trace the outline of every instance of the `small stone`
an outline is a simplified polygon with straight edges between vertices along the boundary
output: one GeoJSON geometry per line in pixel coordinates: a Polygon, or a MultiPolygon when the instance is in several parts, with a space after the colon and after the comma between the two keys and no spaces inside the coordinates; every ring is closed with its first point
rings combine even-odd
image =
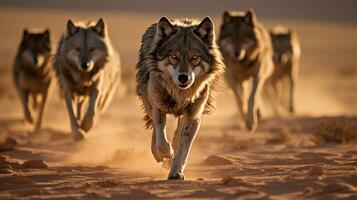
{"type": "Polygon", "coordinates": [[[38,169],[44,169],[48,168],[48,165],[46,163],[45,164],[43,160],[27,160],[29,161],[25,161],[23,164],[23,166],[27,168],[38,169]]]}

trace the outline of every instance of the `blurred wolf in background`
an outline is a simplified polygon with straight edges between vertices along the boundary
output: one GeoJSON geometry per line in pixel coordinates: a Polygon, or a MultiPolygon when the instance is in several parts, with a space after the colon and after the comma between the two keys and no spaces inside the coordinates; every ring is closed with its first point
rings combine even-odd
{"type": "Polygon", "coordinates": [[[72,133],[75,140],[80,140],[84,138],[84,134],[90,130],[98,119],[98,115],[108,106],[116,90],[120,76],[120,63],[118,54],[114,50],[109,39],[105,23],[101,18],[97,23],[93,22],[81,23],[74,24],[70,19],[67,23],[67,31],[61,38],[55,58],[55,66],[61,89],[64,95],[65,100],[69,116],[72,133]],[[85,109],[85,113],[82,117],[82,113],[85,109]]]}
{"type": "Polygon", "coordinates": [[[296,84],[298,76],[299,63],[301,55],[300,43],[296,32],[286,27],[282,26],[275,26],[270,32],[272,40],[274,52],[273,57],[274,65],[275,65],[273,74],[267,81],[266,89],[269,96],[274,109],[277,114],[281,114],[288,110],[292,114],[295,110],[295,101],[294,103],[295,96],[296,84]],[[288,97],[288,102],[282,101],[286,99],[286,93],[288,97]],[[285,81],[287,77],[289,84],[284,84],[286,80],[285,81]],[[282,108],[285,106],[287,109],[282,108]],[[278,85],[279,83],[284,85],[278,85]]]}
{"type": "Polygon", "coordinates": [[[255,12],[252,10],[245,12],[224,12],[223,17],[223,22],[220,31],[218,42],[219,45],[224,58],[227,69],[225,74],[228,85],[233,90],[241,116],[245,119],[246,128],[251,131],[256,128],[258,119],[260,116],[260,111],[259,109],[261,97],[261,91],[265,81],[271,74],[273,70],[273,66],[272,55],[273,53],[271,41],[269,33],[263,25],[258,22],[255,12]],[[252,79],[252,84],[247,106],[246,103],[245,91],[243,86],[243,82],[252,79]]]}
{"type": "Polygon", "coordinates": [[[142,102],[145,113],[146,126],[153,129],[151,149],[154,156],[157,162],[165,161],[171,168],[168,179],[184,179],[183,173],[190,149],[196,134],[200,126],[202,114],[213,109],[214,100],[212,96],[212,91],[216,83],[217,78],[224,70],[224,65],[221,59],[221,55],[215,42],[214,26],[210,18],[207,17],[201,22],[189,19],[176,20],[170,20],[163,16],[159,22],[150,26],[143,35],[142,40],[137,67],[136,82],[136,92],[142,102]],[[174,134],[172,146],[168,140],[166,134],[166,114],[170,114],[178,118],[177,128],[174,134]]]}
{"type": "Polygon", "coordinates": [[[53,77],[52,69],[50,59],[51,61],[51,48],[50,33],[48,29],[41,32],[33,30],[24,29],[22,39],[14,62],[13,75],[14,83],[22,104],[25,120],[30,123],[34,123],[34,127],[33,132],[36,133],[40,131],[42,123],[43,116],[50,91],[51,84],[53,77]]]}

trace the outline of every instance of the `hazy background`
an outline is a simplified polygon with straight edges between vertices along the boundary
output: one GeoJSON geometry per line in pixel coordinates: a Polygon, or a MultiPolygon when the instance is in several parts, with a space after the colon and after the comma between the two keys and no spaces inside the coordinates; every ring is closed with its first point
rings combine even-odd
{"type": "Polygon", "coordinates": [[[59,1],[53,0],[0,0],[0,6],[12,7],[35,8],[50,9],[83,10],[91,10],[95,11],[102,10],[107,10],[133,12],[169,13],[172,12],[184,14],[214,15],[225,10],[239,10],[251,8],[255,8],[260,16],[270,18],[301,19],[310,20],[318,20],[344,22],[357,22],[357,14],[355,10],[357,2],[353,0],[345,0],[341,1],[335,0],[302,0],[298,1],[286,0],[268,0],[264,1],[252,0],[200,0],[196,1],[184,0],[179,1],[167,0],[152,0],[148,1],[142,0],[100,0],[63,0],[59,1]]]}

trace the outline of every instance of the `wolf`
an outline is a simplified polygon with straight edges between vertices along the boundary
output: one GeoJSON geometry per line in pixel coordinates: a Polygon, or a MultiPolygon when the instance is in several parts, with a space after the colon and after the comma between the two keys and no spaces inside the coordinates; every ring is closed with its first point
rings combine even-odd
{"type": "Polygon", "coordinates": [[[272,93],[268,94],[271,98],[272,103],[276,113],[279,114],[284,111],[282,103],[279,98],[284,91],[280,91],[279,88],[278,83],[283,81],[286,77],[288,80],[288,102],[284,104],[288,106],[287,110],[292,114],[295,112],[295,101],[294,103],[295,96],[296,84],[298,77],[299,64],[301,55],[300,43],[296,32],[292,30],[287,27],[280,25],[273,28],[270,32],[271,37],[274,51],[273,57],[274,65],[274,70],[272,76],[268,79],[267,83],[267,87],[271,87],[271,92],[272,93]]]}
{"type": "Polygon", "coordinates": [[[107,29],[104,21],[101,17],[97,22],[82,22],[74,23],[69,19],[67,23],[67,30],[60,40],[56,54],[54,63],[61,90],[63,94],[69,116],[73,138],[76,140],[81,140],[85,138],[85,134],[91,129],[98,119],[98,115],[108,106],[114,94],[118,84],[120,76],[120,63],[119,56],[113,48],[109,38],[107,29]]]}
{"type": "Polygon", "coordinates": [[[201,118],[204,113],[208,113],[214,110],[215,106],[214,102],[213,90],[217,84],[217,81],[224,70],[224,66],[221,55],[215,41],[214,27],[213,23],[208,16],[201,21],[190,19],[169,19],[163,16],[158,22],[151,25],[143,34],[139,53],[139,57],[136,69],[136,92],[142,103],[145,114],[146,127],[153,129],[151,146],[151,150],[157,162],[168,161],[171,168],[167,179],[184,179],[184,173],[183,173],[191,146],[201,124],[201,118]],[[169,114],[177,118],[177,128],[174,134],[172,145],[168,140],[166,134],[166,116],[169,114]]]}
{"type": "Polygon", "coordinates": [[[20,98],[24,114],[25,121],[34,125],[33,133],[38,133],[41,129],[43,116],[45,112],[48,99],[51,88],[51,84],[53,81],[53,73],[51,69],[51,46],[50,31],[47,29],[43,31],[24,29],[21,42],[18,49],[14,62],[13,69],[13,78],[16,90],[20,98]],[[32,99],[32,104],[30,103],[32,99]]]}
{"type": "Polygon", "coordinates": [[[223,55],[226,66],[226,71],[225,76],[229,87],[233,90],[241,117],[245,119],[246,128],[250,131],[254,131],[257,126],[257,122],[260,115],[259,105],[261,100],[261,91],[265,81],[271,74],[273,70],[273,63],[272,59],[273,51],[270,36],[268,30],[258,21],[254,10],[249,10],[245,12],[226,11],[223,15],[223,22],[221,26],[218,40],[218,44],[223,55]],[[245,95],[245,88],[243,87],[243,83],[251,79],[252,79],[251,89],[248,100],[248,104],[247,106],[245,95]]]}

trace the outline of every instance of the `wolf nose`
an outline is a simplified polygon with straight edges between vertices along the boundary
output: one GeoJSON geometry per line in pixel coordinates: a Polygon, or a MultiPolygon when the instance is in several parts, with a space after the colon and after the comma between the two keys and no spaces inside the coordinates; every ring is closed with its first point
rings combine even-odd
{"type": "Polygon", "coordinates": [[[87,70],[89,67],[89,63],[82,63],[81,67],[85,70],[87,70]]]}
{"type": "Polygon", "coordinates": [[[178,77],[179,82],[182,84],[188,83],[186,82],[190,79],[189,78],[186,74],[180,74],[178,77]]]}

